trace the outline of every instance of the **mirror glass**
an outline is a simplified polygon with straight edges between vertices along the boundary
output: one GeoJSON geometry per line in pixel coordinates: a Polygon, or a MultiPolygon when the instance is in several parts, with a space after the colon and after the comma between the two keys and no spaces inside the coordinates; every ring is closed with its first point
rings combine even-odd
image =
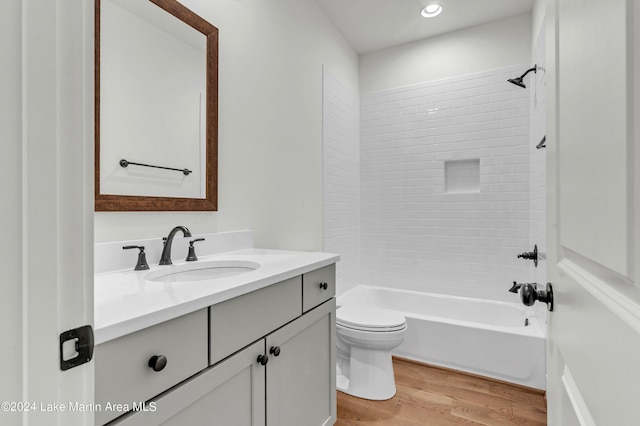
{"type": "Polygon", "coordinates": [[[216,210],[217,136],[217,29],[174,0],[96,0],[96,21],[96,73],[96,210],[216,210]]]}

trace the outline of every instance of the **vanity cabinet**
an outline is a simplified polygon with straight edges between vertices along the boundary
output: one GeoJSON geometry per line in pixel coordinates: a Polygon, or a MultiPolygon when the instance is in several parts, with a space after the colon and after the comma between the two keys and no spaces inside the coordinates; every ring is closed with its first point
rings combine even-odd
{"type": "Polygon", "coordinates": [[[314,307],[327,300],[335,295],[335,263],[308,273],[302,276],[302,311],[306,312],[314,307]]]}
{"type": "Polygon", "coordinates": [[[228,359],[200,373],[183,384],[159,396],[148,404],[153,411],[130,413],[115,421],[112,425],[127,426],[143,426],[174,425],[178,426],[201,425],[265,426],[265,368],[256,361],[258,356],[264,353],[265,347],[263,338],[228,359]]]}
{"type": "Polygon", "coordinates": [[[300,318],[266,337],[266,348],[270,357],[266,367],[267,425],[271,426],[332,425],[336,419],[336,408],[335,315],[335,298],[318,306],[300,318]]]}
{"type": "Polygon", "coordinates": [[[210,364],[214,364],[244,347],[249,343],[263,337],[279,327],[295,319],[301,315],[300,301],[302,297],[302,277],[298,276],[236,298],[231,299],[210,307],[209,329],[210,364]]]}
{"type": "MultiPolygon", "coordinates": [[[[181,346],[182,352],[199,351],[204,358],[198,357],[196,374],[176,386],[172,383],[157,391],[151,400],[148,396],[136,396],[135,390],[128,390],[124,395],[132,401],[146,401],[145,410],[132,411],[114,420],[110,425],[174,425],[178,426],[202,424],[244,426],[317,426],[332,425],[336,419],[335,362],[335,264],[313,271],[214,305],[209,308],[153,327],[159,330],[185,318],[197,314],[197,322],[203,326],[207,334],[196,333],[201,342],[194,346],[181,346]],[[304,303],[304,285],[318,279],[330,284],[318,294],[304,303]],[[208,358],[208,366],[201,363],[208,358]]],[[[102,370],[103,374],[96,379],[96,394],[109,381],[109,389],[123,384],[107,377],[103,366],[98,365],[105,356],[98,356],[102,351],[100,344],[96,349],[96,371],[102,370]]],[[[112,419],[96,414],[96,425],[112,419]]],[[[121,339],[134,337],[149,329],[112,341],[118,344],[121,339]]]]}
{"type": "Polygon", "coordinates": [[[96,346],[95,351],[95,403],[103,409],[95,412],[95,425],[101,425],[114,419],[125,412],[134,404],[141,404],[169,388],[192,376],[207,367],[207,310],[203,309],[187,315],[162,323],[96,346]],[[149,364],[153,358],[156,362],[154,370],[149,364]]]}

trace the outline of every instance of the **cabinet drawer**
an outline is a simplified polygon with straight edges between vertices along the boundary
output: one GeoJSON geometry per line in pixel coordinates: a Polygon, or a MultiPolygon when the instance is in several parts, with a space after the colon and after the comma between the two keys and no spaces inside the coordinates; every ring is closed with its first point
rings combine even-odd
{"type": "Polygon", "coordinates": [[[155,411],[130,413],[109,424],[109,426],[190,426],[203,425],[240,426],[265,426],[265,367],[256,362],[257,356],[265,353],[264,339],[259,341],[215,366],[211,367],[151,401],[155,404],[155,411]]]}
{"type": "Polygon", "coordinates": [[[303,275],[303,312],[307,312],[309,310],[332,298],[335,294],[335,264],[332,264],[325,267],[310,272],[303,275]]]}
{"type": "Polygon", "coordinates": [[[95,401],[103,408],[95,414],[96,425],[101,425],[121,415],[122,411],[107,409],[115,404],[127,404],[130,408],[133,403],[146,401],[207,367],[207,309],[198,311],[151,327],[99,345],[95,349],[95,401]],[[160,371],[155,371],[148,365],[152,356],[166,356],[166,366],[160,371]]]}
{"type": "Polygon", "coordinates": [[[302,297],[302,277],[298,276],[270,286],[226,301],[210,307],[210,363],[214,364],[301,315],[300,301],[302,297]]]}

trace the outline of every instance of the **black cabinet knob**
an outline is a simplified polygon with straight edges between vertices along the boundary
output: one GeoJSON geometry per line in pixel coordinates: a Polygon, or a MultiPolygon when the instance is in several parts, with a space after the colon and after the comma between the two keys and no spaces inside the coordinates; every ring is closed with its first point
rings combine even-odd
{"type": "Polygon", "coordinates": [[[280,347],[278,346],[272,346],[270,349],[270,354],[275,355],[273,356],[278,357],[280,354],[280,347]]]}
{"type": "Polygon", "coordinates": [[[328,286],[329,285],[325,282],[323,282],[319,284],[319,287],[324,290],[327,290],[328,286]]]}
{"type": "Polygon", "coordinates": [[[259,355],[257,359],[257,362],[263,366],[264,366],[268,363],[269,359],[268,355],[264,354],[266,355],[259,355]]]}
{"type": "Polygon", "coordinates": [[[167,359],[166,356],[162,355],[155,355],[150,358],[148,362],[148,366],[157,372],[161,371],[165,368],[167,363],[167,359]]]}

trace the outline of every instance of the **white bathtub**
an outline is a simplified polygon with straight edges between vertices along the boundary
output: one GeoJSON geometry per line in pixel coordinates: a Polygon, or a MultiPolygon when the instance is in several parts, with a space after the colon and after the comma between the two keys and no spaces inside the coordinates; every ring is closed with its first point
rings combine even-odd
{"type": "Polygon", "coordinates": [[[405,340],[393,353],[398,356],[490,377],[538,389],[545,389],[545,337],[542,326],[532,309],[519,304],[461,297],[360,285],[337,298],[338,307],[344,304],[360,304],[371,305],[399,312],[406,317],[408,328],[405,340]]]}

